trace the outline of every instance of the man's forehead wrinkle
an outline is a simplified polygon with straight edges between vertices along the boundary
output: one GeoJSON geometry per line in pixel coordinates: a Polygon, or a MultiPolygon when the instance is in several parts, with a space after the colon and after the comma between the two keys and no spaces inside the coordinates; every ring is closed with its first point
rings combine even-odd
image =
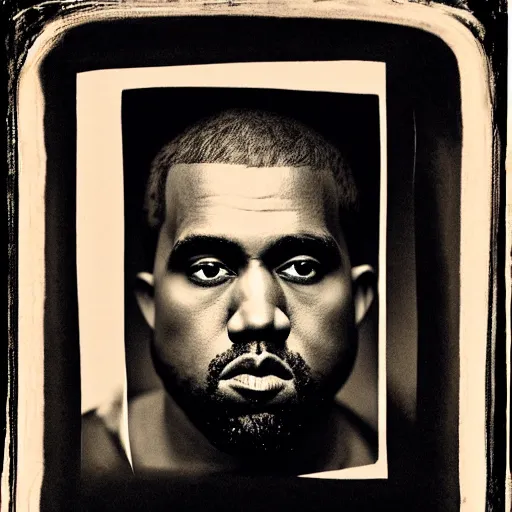
{"type": "MultiPolygon", "coordinates": [[[[197,199],[209,199],[207,200],[216,199],[224,199],[226,196],[233,195],[228,193],[205,193],[196,195],[197,199]]],[[[261,200],[271,199],[275,199],[275,194],[259,194],[252,192],[248,186],[247,190],[247,194],[251,194],[251,198],[261,200]]]]}
{"type": "Polygon", "coordinates": [[[204,197],[201,201],[201,205],[206,210],[232,210],[250,212],[288,212],[296,214],[297,206],[291,199],[277,198],[274,196],[265,197],[265,198],[232,195],[216,195],[204,197]]]}
{"type": "Polygon", "coordinates": [[[207,163],[205,164],[177,164],[172,167],[169,174],[179,176],[180,182],[186,184],[187,190],[193,190],[195,197],[200,198],[204,195],[224,194],[234,190],[238,193],[249,194],[254,197],[261,198],[269,197],[278,193],[286,195],[296,192],[304,183],[307,187],[308,177],[312,172],[316,175],[324,172],[314,170],[307,166],[293,167],[286,166],[264,167],[252,167],[236,164],[207,163]],[[300,178],[304,172],[304,179],[300,178]]]}

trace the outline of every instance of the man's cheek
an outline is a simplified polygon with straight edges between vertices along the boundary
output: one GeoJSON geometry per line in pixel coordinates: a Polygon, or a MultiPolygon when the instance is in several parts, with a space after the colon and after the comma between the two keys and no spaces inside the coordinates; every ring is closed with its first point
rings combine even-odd
{"type": "Polygon", "coordinates": [[[191,309],[173,301],[162,301],[156,311],[155,326],[155,339],[159,352],[164,360],[186,374],[191,374],[195,371],[206,371],[209,363],[217,354],[226,349],[226,336],[217,312],[214,307],[199,310],[191,309]]]}
{"type": "Polygon", "coordinates": [[[158,280],[155,292],[155,301],[157,306],[160,304],[176,312],[176,314],[197,315],[204,311],[208,310],[212,305],[219,304],[225,304],[229,301],[228,292],[225,286],[203,287],[197,285],[193,283],[182,273],[167,273],[158,280]]]}
{"type": "Polygon", "coordinates": [[[353,321],[351,317],[351,311],[338,307],[329,309],[326,307],[322,310],[321,308],[302,314],[294,325],[287,345],[289,349],[300,354],[315,373],[326,375],[343,365],[345,360],[351,360],[356,347],[356,341],[353,330],[353,321]]]}

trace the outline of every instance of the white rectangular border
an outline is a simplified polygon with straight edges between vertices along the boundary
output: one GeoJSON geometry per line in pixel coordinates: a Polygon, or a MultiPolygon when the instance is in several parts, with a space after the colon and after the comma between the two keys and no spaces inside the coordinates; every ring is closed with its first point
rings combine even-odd
{"type": "Polygon", "coordinates": [[[80,343],[82,384],[97,386],[98,395],[108,399],[115,390],[122,390],[124,407],[123,444],[129,450],[126,405],[126,374],[124,350],[124,225],[121,105],[123,90],[159,87],[215,87],[272,89],[331,92],[378,95],[379,99],[380,160],[379,266],[378,283],[379,302],[378,387],[378,459],[376,464],[303,476],[321,478],[360,479],[387,478],[386,413],[386,266],[387,186],[386,78],[385,63],[364,61],[305,62],[262,62],[103,70],[85,72],[77,74],[77,265],[80,343]],[[98,282],[107,284],[98,294],[98,282]],[[105,353],[106,342],[110,348],[106,362],[105,353]],[[101,205],[109,204],[108,216],[101,205]]]}

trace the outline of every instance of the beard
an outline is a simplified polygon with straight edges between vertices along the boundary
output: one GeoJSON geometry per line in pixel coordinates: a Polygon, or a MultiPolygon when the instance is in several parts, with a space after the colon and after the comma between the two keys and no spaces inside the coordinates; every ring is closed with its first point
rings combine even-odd
{"type": "Polygon", "coordinates": [[[205,386],[201,386],[190,379],[181,377],[173,366],[163,361],[158,355],[153,341],[151,345],[151,353],[156,371],[163,383],[166,390],[195,426],[208,440],[214,446],[221,451],[237,457],[251,457],[252,464],[280,456],[291,455],[299,450],[303,451],[307,434],[326,419],[332,406],[334,393],[313,376],[312,371],[300,355],[286,349],[267,347],[267,351],[277,356],[287,363],[292,371],[295,390],[295,395],[284,403],[274,405],[255,402],[236,403],[219,392],[219,376],[227,364],[239,357],[250,352],[251,344],[238,345],[215,357],[209,364],[205,386]]]}

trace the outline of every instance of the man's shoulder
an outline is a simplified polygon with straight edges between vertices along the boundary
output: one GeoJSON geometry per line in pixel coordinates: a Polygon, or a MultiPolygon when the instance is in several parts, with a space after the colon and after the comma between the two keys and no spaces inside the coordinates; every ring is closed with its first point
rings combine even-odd
{"type": "Polygon", "coordinates": [[[131,467],[125,451],[122,446],[117,432],[109,428],[104,419],[99,415],[97,410],[93,410],[82,416],[82,472],[84,475],[121,474],[131,474],[131,467]]]}
{"type": "Polygon", "coordinates": [[[82,416],[82,470],[83,474],[101,475],[106,474],[117,475],[132,474],[133,457],[137,455],[140,437],[153,437],[151,433],[155,423],[155,415],[162,407],[162,390],[153,390],[134,397],[129,401],[127,415],[129,419],[129,442],[127,431],[126,417],[123,412],[122,397],[117,396],[95,409],[88,412],[82,416]],[[126,431],[124,443],[122,431],[126,431]],[[135,442],[135,447],[131,444],[135,442]]]}
{"type": "Polygon", "coordinates": [[[340,424],[345,425],[340,431],[344,443],[348,442],[349,449],[348,460],[345,460],[345,467],[352,467],[363,466],[375,463],[377,459],[378,449],[378,438],[377,433],[373,427],[351,409],[341,403],[335,402],[335,413],[339,420],[340,424]]]}

